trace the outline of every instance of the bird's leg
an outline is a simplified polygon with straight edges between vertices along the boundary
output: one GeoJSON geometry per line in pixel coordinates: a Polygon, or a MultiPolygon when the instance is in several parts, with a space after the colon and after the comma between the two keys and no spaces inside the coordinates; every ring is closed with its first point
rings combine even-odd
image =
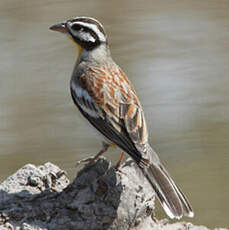
{"type": "Polygon", "coordinates": [[[84,159],[81,160],[76,163],[76,166],[80,165],[79,164],[88,162],[88,165],[90,165],[94,163],[101,155],[107,151],[110,145],[104,142],[103,141],[102,146],[103,146],[101,150],[94,156],[84,159]]]}
{"type": "Polygon", "coordinates": [[[107,151],[110,145],[106,143],[103,142],[103,148],[90,160],[88,164],[90,165],[91,164],[95,162],[101,155],[107,151]]]}
{"type": "Polygon", "coordinates": [[[120,158],[117,163],[115,167],[116,170],[119,171],[120,171],[119,168],[124,157],[124,152],[122,152],[120,156],[120,158]]]}

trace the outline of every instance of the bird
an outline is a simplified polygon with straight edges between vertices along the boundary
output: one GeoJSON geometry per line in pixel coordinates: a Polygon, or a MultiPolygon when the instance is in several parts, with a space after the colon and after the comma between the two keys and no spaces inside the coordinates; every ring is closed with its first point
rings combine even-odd
{"type": "Polygon", "coordinates": [[[112,58],[108,42],[107,35],[103,26],[96,18],[80,16],[69,19],[50,26],[50,30],[60,32],[64,34],[74,42],[78,50],[78,57],[72,75],[70,82],[70,90],[73,101],[76,106],[89,123],[100,135],[102,144],[102,148],[97,155],[97,157],[107,151],[109,147],[113,145],[118,146],[121,150],[130,155],[152,187],[156,194],[164,210],[168,217],[179,219],[184,216],[190,217],[194,217],[194,212],[187,198],[171,177],[160,160],[157,154],[152,148],[149,143],[147,126],[143,110],[134,88],[121,68],[116,64],[112,58]]]}

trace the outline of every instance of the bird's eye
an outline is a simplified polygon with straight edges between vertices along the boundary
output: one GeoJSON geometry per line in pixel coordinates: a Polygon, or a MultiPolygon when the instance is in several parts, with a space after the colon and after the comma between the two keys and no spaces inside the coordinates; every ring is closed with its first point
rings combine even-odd
{"type": "Polygon", "coordinates": [[[82,30],[80,29],[83,28],[79,25],[76,24],[72,26],[72,29],[76,31],[82,30]]]}

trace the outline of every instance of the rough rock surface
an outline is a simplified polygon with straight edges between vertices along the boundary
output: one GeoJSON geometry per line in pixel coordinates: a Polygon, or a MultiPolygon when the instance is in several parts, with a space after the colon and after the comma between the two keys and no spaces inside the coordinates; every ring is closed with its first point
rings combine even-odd
{"type": "Polygon", "coordinates": [[[143,177],[133,162],[129,158],[121,167],[120,172],[111,167],[108,161],[101,157],[96,163],[90,166],[86,166],[78,172],[77,176],[71,184],[63,171],[51,163],[47,163],[39,167],[29,164],[20,169],[14,174],[4,181],[0,186],[0,230],[12,229],[19,230],[85,230],[101,230],[105,229],[114,230],[156,230],[163,229],[167,230],[178,229],[207,230],[207,228],[202,226],[194,226],[189,223],[182,222],[171,224],[160,221],[155,222],[152,218],[154,207],[154,194],[148,183],[143,177]]]}

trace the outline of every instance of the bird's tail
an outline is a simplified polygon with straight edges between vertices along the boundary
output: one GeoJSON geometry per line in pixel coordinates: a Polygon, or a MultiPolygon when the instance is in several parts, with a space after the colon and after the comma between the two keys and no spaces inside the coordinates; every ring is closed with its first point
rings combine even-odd
{"type": "Polygon", "coordinates": [[[161,163],[157,155],[150,146],[147,149],[147,154],[150,158],[149,166],[140,166],[143,173],[149,182],[152,186],[164,210],[169,217],[173,219],[174,218],[180,219],[184,215],[189,217],[193,217],[194,213],[191,206],[189,202],[183,193],[175,183],[168,173],[165,168],[161,163]]]}

